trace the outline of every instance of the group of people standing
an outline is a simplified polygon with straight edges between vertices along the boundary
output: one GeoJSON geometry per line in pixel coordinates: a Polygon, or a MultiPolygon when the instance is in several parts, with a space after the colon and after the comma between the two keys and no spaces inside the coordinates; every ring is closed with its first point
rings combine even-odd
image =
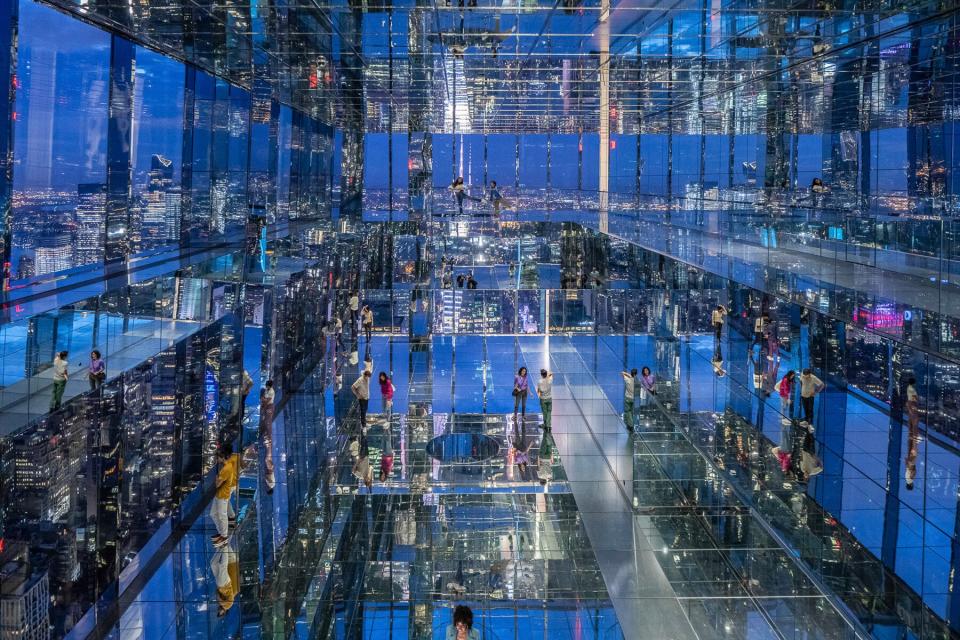
{"type": "Polygon", "coordinates": [[[639,372],[635,367],[629,371],[621,371],[624,386],[623,401],[624,412],[623,419],[628,432],[633,433],[635,429],[639,409],[649,403],[652,397],[656,395],[656,379],[649,367],[645,366],[639,372]]]}
{"type": "MultiPolygon", "coordinates": [[[[540,369],[540,377],[534,386],[534,390],[539,398],[541,411],[543,415],[543,422],[542,427],[546,433],[552,430],[552,409],[553,401],[552,390],[554,375],[546,369],[540,369]]],[[[527,398],[530,392],[530,384],[526,367],[522,366],[515,375],[512,394],[514,398],[514,419],[516,420],[519,410],[522,420],[525,420],[527,398]]]]}

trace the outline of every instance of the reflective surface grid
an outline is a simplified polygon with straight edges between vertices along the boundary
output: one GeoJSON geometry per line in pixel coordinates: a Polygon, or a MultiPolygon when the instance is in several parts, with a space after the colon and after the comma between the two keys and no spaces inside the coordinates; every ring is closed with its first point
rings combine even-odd
{"type": "Polygon", "coordinates": [[[0,1],[0,364],[0,640],[176,638],[879,638],[960,638],[960,511],[960,131],[960,6],[950,1],[614,0],[410,0],[403,2],[160,0],[0,1]],[[471,608],[472,630],[453,626],[464,612],[471,608]]]}

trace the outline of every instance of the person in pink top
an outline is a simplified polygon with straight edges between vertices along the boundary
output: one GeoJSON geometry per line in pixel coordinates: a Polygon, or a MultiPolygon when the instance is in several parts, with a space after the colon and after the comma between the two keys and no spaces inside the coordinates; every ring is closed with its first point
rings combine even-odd
{"type": "Polygon", "coordinates": [[[381,393],[384,413],[386,413],[388,417],[392,415],[393,397],[394,399],[395,388],[390,378],[385,372],[381,371],[378,377],[381,393]]]}
{"type": "Polygon", "coordinates": [[[779,445],[772,450],[780,462],[782,471],[786,473],[790,468],[792,453],[791,428],[792,424],[792,399],[796,384],[796,374],[794,370],[789,370],[777,384],[775,388],[779,393],[781,404],[781,429],[779,445]]]}

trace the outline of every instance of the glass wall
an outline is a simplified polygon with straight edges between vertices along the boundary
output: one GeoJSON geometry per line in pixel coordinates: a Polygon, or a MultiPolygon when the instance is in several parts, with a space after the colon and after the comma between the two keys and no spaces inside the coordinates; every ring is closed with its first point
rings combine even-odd
{"type": "Polygon", "coordinates": [[[136,45],[32,0],[20,0],[14,95],[13,204],[10,217],[9,277],[22,285],[36,278],[136,257],[145,252],[242,240],[248,216],[314,219],[329,214],[332,164],[332,130],[313,118],[263,97],[253,99],[249,91],[143,46],[136,45]]]}

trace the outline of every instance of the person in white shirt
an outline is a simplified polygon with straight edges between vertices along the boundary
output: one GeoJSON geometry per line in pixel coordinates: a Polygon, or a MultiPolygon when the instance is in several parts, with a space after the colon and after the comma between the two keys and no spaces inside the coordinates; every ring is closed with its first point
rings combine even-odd
{"type": "Polygon", "coordinates": [[[351,331],[355,331],[357,327],[360,304],[358,291],[354,291],[349,299],[349,307],[351,315],[351,319],[352,323],[351,327],[351,331]]]}
{"type": "Polygon", "coordinates": [[[718,342],[720,340],[725,317],[727,313],[727,311],[723,305],[717,305],[711,315],[711,322],[713,326],[715,334],[715,338],[718,342]]]}
{"type": "Polygon", "coordinates": [[[541,378],[537,383],[535,388],[538,395],[543,416],[543,427],[545,432],[550,432],[552,423],[552,394],[553,374],[544,369],[540,369],[541,378]]]}
{"type": "Polygon", "coordinates": [[[60,408],[65,388],[68,378],[68,361],[67,363],[68,352],[64,350],[59,352],[53,361],[53,393],[50,405],[50,411],[54,411],[60,408]]]}
{"type": "Polygon", "coordinates": [[[369,305],[364,305],[361,314],[361,324],[368,342],[371,338],[374,319],[373,313],[369,305]]]}
{"type": "Polygon", "coordinates": [[[624,421],[629,432],[633,432],[634,428],[634,391],[637,381],[636,377],[638,372],[634,367],[630,372],[622,371],[621,373],[624,383],[624,398],[623,402],[624,410],[624,421]]]}
{"type": "Polygon", "coordinates": [[[812,430],[814,414],[814,397],[825,388],[825,384],[819,378],[815,376],[810,368],[805,368],[800,377],[800,387],[801,403],[804,414],[804,418],[812,430]]]}
{"type": "Polygon", "coordinates": [[[770,319],[768,313],[764,312],[755,320],[754,327],[754,345],[757,344],[763,345],[764,339],[764,334],[770,319]]]}
{"type": "Polygon", "coordinates": [[[365,369],[360,377],[351,385],[351,390],[356,398],[358,403],[360,415],[361,427],[366,432],[367,425],[366,416],[369,403],[371,371],[365,369]]]}

